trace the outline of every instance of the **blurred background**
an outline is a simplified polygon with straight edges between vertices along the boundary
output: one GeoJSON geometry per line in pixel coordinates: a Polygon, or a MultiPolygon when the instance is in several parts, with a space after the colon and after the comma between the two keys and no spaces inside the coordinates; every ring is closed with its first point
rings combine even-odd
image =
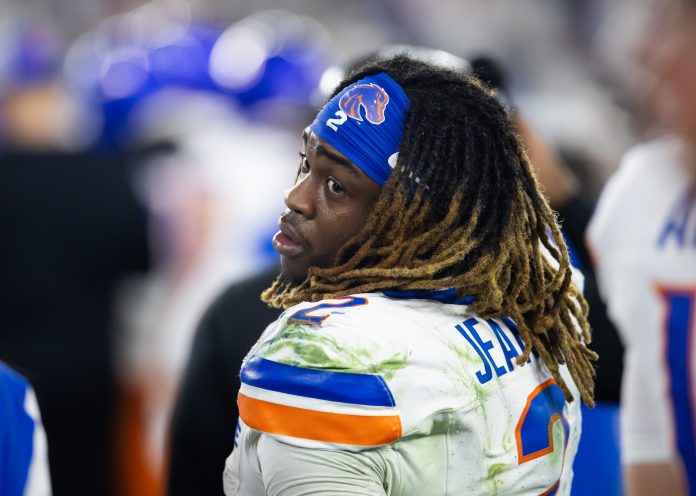
{"type": "MultiPolygon", "coordinates": [[[[294,180],[301,134],[347,65],[387,45],[409,44],[443,50],[467,60],[491,60],[504,76],[495,78],[505,99],[547,147],[559,170],[544,186],[551,197],[558,176],[590,207],[627,148],[654,132],[645,102],[644,51],[655,16],[649,0],[319,0],[154,0],[0,0],[0,357],[28,377],[35,385],[48,437],[52,478],[55,495],[106,494],[140,496],[165,494],[170,460],[172,413],[198,325],[207,307],[223,289],[277,263],[270,243],[282,205],[283,192],[294,180]]],[[[588,445],[597,442],[590,461],[577,460],[576,494],[620,494],[616,408],[621,347],[601,321],[595,331],[611,342],[600,366],[601,394],[597,425],[585,428],[588,445]]],[[[261,328],[243,331],[259,335],[261,328]]]]}

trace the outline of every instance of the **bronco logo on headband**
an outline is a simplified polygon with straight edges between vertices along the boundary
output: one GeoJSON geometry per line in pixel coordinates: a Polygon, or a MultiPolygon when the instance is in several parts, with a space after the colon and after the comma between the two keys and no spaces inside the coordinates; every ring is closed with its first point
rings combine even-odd
{"type": "Polygon", "coordinates": [[[363,120],[360,111],[360,107],[364,107],[366,120],[373,124],[378,125],[384,122],[385,118],[385,110],[389,102],[389,96],[385,90],[373,83],[368,84],[360,84],[355,86],[342,95],[339,102],[339,107],[344,111],[347,116],[359,121],[363,120]]]}
{"type": "Polygon", "coordinates": [[[404,131],[406,115],[410,106],[408,98],[401,86],[386,73],[380,73],[367,76],[346,87],[327,102],[309,127],[316,135],[329,143],[378,184],[384,186],[394,167],[396,154],[399,150],[404,131]]]}

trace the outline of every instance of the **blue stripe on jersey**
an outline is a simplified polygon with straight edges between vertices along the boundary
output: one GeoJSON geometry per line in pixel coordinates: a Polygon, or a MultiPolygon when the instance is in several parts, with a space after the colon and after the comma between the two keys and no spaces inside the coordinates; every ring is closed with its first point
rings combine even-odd
{"type": "Polygon", "coordinates": [[[533,392],[528,401],[528,408],[523,414],[519,421],[516,431],[518,437],[518,449],[523,458],[517,462],[522,463],[558,449],[553,446],[553,435],[551,429],[552,424],[557,420],[561,420],[564,430],[564,443],[567,444],[570,428],[566,419],[563,415],[563,410],[565,403],[565,398],[561,389],[553,380],[548,380],[533,392]]]}
{"type": "MultiPolygon", "coordinates": [[[[571,242],[570,239],[566,234],[562,226],[560,227],[561,235],[566,245],[568,251],[569,259],[571,266],[577,269],[583,269],[582,265],[576,251],[571,242]]],[[[558,245],[553,237],[551,229],[547,227],[546,232],[550,242],[558,249],[558,245]]]]}
{"type": "Polygon", "coordinates": [[[696,454],[694,421],[692,408],[694,401],[691,384],[690,356],[691,342],[691,336],[696,302],[692,291],[681,292],[673,290],[668,290],[664,293],[668,300],[667,335],[667,360],[670,372],[671,384],[669,393],[673,404],[673,411],[675,427],[676,444],[684,465],[685,472],[688,480],[689,494],[696,495],[696,454]]]}
{"type": "Polygon", "coordinates": [[[25,400],[28,384],[23,378],[0,363],[0,493],[4,496],[23,496],[33,452],[34,421],[24,409],[25,400]]]}
{"type": "Polygon", "coordinates": [[[241,373],[241,380],[245,384],[263,389],[305,397],[351,404],[388,407],[395,407],[395,401],[384,379],[379,375],[339,372],[311,369],[283,364],[262,358],[254,355],[243,367],[241,373]]]}
{"type": "Polygon", "coordinates": [[[576,250],[569,238],[566,234],[564,229],[561,227],[561,233],[564,240],[566,244],[568,250],[569,260],[571,266],[577,269],[583,269],[583,268],[576,250]]]}
{"type": "Polygon", "coordinates": [[[463,297],[457,297],[457,288],[447,288],[449,289],[437,290],[383,290],[382,293],[389,298],[398,299],[429,299],[439,301],[443,303],[465,305],[471,304],[475,299],[471,294],[463,297]]]}

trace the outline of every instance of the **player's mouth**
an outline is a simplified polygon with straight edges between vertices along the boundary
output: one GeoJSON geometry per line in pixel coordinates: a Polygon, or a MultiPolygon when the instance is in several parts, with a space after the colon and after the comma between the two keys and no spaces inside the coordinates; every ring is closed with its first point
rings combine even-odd
{"type": "Polygon", "coordinates": [[[273,245],[275,250],[282,256],[291,258],[299,255],[304,251],[303,240],[299,233],[294,228],[281,218],[279,225],[280,230],[273,236],[273,245]]]}

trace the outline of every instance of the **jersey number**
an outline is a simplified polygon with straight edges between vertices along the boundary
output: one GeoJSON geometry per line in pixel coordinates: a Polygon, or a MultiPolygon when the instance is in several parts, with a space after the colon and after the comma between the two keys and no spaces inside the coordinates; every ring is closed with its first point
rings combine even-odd
{"type": "Polygon", "coordinates": [[[346,122],[348,118],[347,114],[344,111],[340,110],[335,113],[336,117],[327,119],[326,124],[329,127],[334,131],[338,131],[338,126],[340,126],[346,122]]]}
{"type": "Polygon", "coordinates": [[[325,309],[344,308],[368,304],[368,299],[360,297],[347,296],[335,299],[340,301],[337,303],[323,303],[300,310],[288,318],[287,323],[306,324],[317,326],[319,326],[330,316],[330,312],[322,315],[311,315],[320,310],[325,309]]]}
{"type": "MultiPolygon", "coordinates": [[[[528,397],[526,405],[520,417],[515,431],[519,465],[551,453],[558,449],[554,446],[553,429],[555,423],[560,422],[563,428],[564,436],[564,443],[562,449],[564,458],[569,432],[569,425],[563,414],[565,399],[561,389],[554,380],[550,379],[537,387],[528,397]]],[[[560,479],[541,495],[553,495],[557,492],[560,479]]]]}

